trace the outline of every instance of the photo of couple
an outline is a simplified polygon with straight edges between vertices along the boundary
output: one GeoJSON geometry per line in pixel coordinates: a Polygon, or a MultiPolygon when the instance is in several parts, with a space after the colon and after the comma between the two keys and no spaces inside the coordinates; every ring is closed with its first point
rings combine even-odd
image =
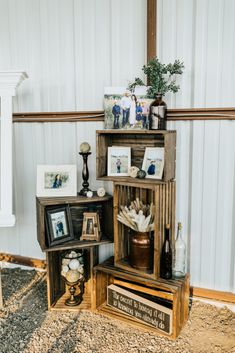
{"type": "Polygon", "coordinates": [[[131,92],[124,88],[119,87],[115,88],[106,88],[105,91],[104,101],[105,121],[105,129],[148,129],[148,123],[149,107],[152,101],[152,100],[146,98],[146,93],[144,89],[137,92],[131,92]]]}

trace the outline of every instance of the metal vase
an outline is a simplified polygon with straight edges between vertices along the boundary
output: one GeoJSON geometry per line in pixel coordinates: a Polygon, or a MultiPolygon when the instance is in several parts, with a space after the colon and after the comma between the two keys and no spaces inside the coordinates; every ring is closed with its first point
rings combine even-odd
{"type": "Polygon", "coordinates": [[[153,251],[152,247],[152,243],[149,232],[133,232],[130,237],[130,248],[129,257],[130,265],[134,268],[141,270],[145,272],[149,272],[152,268],[152,258],[153,260],[152,251],[153,251]]]}

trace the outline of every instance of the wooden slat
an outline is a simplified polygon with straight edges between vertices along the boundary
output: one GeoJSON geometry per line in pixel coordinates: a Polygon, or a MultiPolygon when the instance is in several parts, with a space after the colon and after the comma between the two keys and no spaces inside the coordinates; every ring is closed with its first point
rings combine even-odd
{"type": "Polygon", "coordinates": [[[157,0],[147,0],[147,62],[151,59],[152,59],[157,55],[156,51],[157,39],[156,27],[157,29],[157,0]]]}
{"type": "Polygon", "coordinates": [[[8,262],[13,264],[17,264],[19,265],[32,267],[37,268],[45,269],[46,267],[46,261],[44,260],[28,257],[17,255],[6,253],[0,253],[0,261],[4,262],[8,262]]]}
{"type": "MultiPolygon", "coordinates": [[[[156,290],[149,288],[146,287],[144,291],[145,293],[150,295],[159,297],[165,299],[169,300],[173,300],[173,294],[156,290]]],[[[144,293],[143,292],[143,287],[140,286],[135,284],[119,280],[120,279],[114,279],[113,283],[136,291],[144,293]]]]}

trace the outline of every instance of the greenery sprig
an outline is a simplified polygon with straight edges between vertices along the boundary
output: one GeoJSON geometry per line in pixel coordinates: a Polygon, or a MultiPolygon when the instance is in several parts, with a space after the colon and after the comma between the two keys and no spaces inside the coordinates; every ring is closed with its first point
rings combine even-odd
{"type": "Polygon", "coordinates": [[[178,92],[180,86],[176,84],[176,79],[175,75],[182,75],[184,67],[184,63],[177,60],[172,64],[171,63],[167,64],[163,64],[159,61],[157,57],[148,62],[148,64],[143,66],[142,69],[144,73],[147,77],[147,85],[139,78],[134,78],[136,79],[128,84],[128,89],[133,92],[137,86],[148,86],[147,93],[147,98],[155,98],[157,93],[164,95],[168,92],[172,92],[174,93],[178,92]]]}

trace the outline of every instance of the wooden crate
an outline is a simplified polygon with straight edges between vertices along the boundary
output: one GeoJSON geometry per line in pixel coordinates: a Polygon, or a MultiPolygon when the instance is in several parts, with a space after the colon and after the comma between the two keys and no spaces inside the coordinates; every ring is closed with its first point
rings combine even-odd
{"type": "Polygon", "coordinates": [[[61,262],[62,258],[63,250],[57,251],[51,251],[47,252],[47,286],[48,308],[50,310],[70,310],[75,311],[83,309],[90,309],[94,304],[92,303],[93,295],[92,297],[94,283],[93,278],[93,268],[98,262],[98,247],[90,247],[85,249],[84,248],[85,266],[85,277],[86,277],[84,289],[83,301],[79,305],[72,307],[65,305],[65,300],[70,297],[69,293],[68,288],[61,276],[61,262]]]}
{"type": "Polygon", "coordinates": [[[86,247],[113,242],[112,201],[112,196],[108,195],[103,197],[93,196],[91,199],[83,196],[73,197],[36,197],[37,219],[37,238],[40,246],[43,251],[47,251],[51,249],[52,251],[65,249],[69,249],[78,247],[86,247]],[[75,240],[56,246],[49,246],[47,240],[47,229],[45,220],[46,216],[46,211],[53,207],[58,207],[63,205],[68,205],[70,210],[72,221],[73,231],[75,236],[75,240]],[[83,212],[95,212],[97,211],[100,217],[101,229],[101,238],[100,242],[92,241],[80,241],[80,237],[82,233],[83,212]]]}
{"type": "MultiPolygon", "coordinates": [[[[132,179],[129,177],[123,177],[107,176],[107,165],[108,147],[115,146],[120,146],[131,147],[131,165],[142,168],[143,159],[146,147],[164,147],[164,171],[162,180],[165,181],[171,180],[175,178],[176,143],[176,131],[145,130],[96,130],[96,173],[97,179],[104,180],[111,180],[115,181],[119,180],[128,182],[132,179]]],[[[140,180],[140,183],[154,183],[154,179],[147,179],[140,180]]]]}
{"type": "Polygon", "coordinates": [[[149,279],[117,269],[113,264],[113,259],[108,259],[108,260],[94,268],[94,289],[95,289],[92,309],[109,317],[118,319],[135,327],[168,337],[168,338],[175,339],[179,334],[188,317],[189,295],[189,277],[187,274],[184,279],[176,280],[172,279],[167,281],[162,279],[157,280],[149,279]],[[133,314],[129,315],[121,311],[107,305],[107,288],[110,284],[114,284],[128,291],[133,291],[140,296],[146,297],[146,295],[150,296],[154,302],[161,302],[161,305],[166,306],[171,309],[171,325],[172,329],[169,333],[164,331],[158,327],[154,327],[137,319],[133,314]]]}
{"type": "Polygon", "coordinates": [[[172,248],[174,247],[175,211],[175,181],[170,181],[170,182],[154,184],[142,184],[134,182],[130,183],[114,182],[114,189],[113,199],[114,211],[114,254],[115,266],[124,270],[138,274],[147,277],[156,279],[159,278],[160,270],[160,254],[164,239],[164,230],[167,223],[171,224],[171,231],[170,233],[172,248]],[[155,228],[153,236],[153,267],[151,271],[145,272],[131,267],[128,260],[129,250],[129,229],[117,220],[117,216],[120,210],[120,206],[129,205],[131,201],[135,200],[137,197],[144,203],[150,204],[152,202],[155,206],[156,210],[155,215],[155,228]]]}

